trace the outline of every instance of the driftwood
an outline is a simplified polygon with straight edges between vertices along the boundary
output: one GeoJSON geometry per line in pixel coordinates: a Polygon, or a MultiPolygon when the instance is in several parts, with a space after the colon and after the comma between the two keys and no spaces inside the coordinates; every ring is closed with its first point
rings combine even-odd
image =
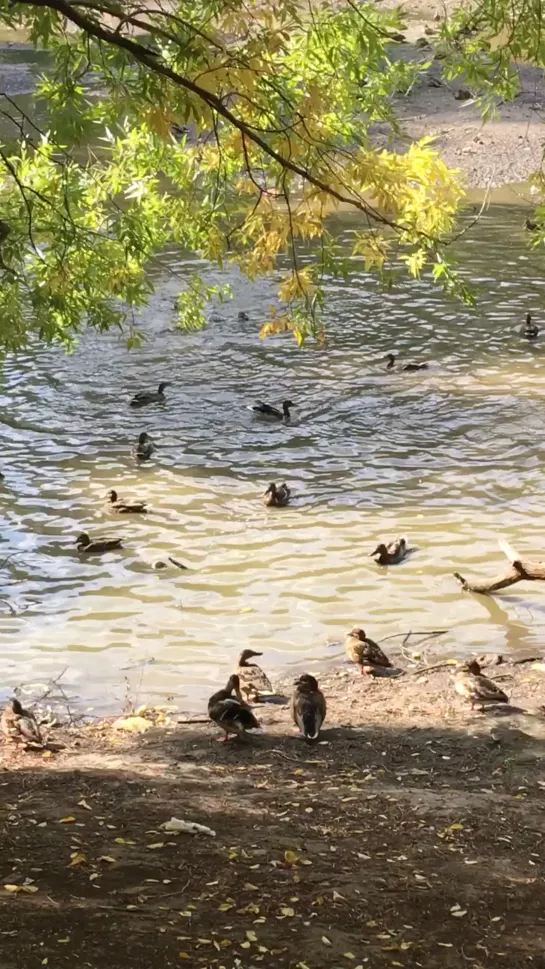
{"type": "Polygon", "coordinates": [[[506,542],[500,540],[499,544],[501,549],[507,557],[510,563],[510,568],[492,579],[485,582],[470,582],[457,572],[453,573],[464,590],[485,595],[489,595],[511,586],[521,581],[545,581],[545,564],[522,559],[506,542]]]}

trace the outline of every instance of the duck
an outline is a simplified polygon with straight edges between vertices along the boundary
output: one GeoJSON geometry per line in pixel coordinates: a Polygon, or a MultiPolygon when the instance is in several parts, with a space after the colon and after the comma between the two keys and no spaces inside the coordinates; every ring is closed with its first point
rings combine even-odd
{"type": "Polygon", "coordinates": [[[473,660],[460,666],[454,675],[454,683],[456,692],[470,702],[472,711],[476,704],[480,704],[483,711],[486,704],[509,703],[508,698],[504,691],[493,681],[481,673],[481,667],[477,660],[473,660]]]}
{"type": "Polygon", "coordinates": [[[273,481],[267,489],[263,496],[264,504],[268,507],[283,507],[287,505],[290,499],[291,493],[290,489],[285,482],[278,487],[273,481]]]}
{"type": "Polygon", "coordinates": [[[236,673],[239,679],[240,690],[242,694],[247,701],[257,701],[264,694],[275,694],[272,685],[267,675],[257,664],[247,662],[253,657],[262,656],[262,653],[249,649],[245,649],[240,653],[237,664],[236,673]]]}
{"type": "Polygon", "coordinates": [[[252,411],[261,417],[269,420],[280,421],[287,423],[291,421],[290,409],[296,405],[290,400],[284,400],[282,404],[282,410],[262,401],[258,401],[251,407],[252,411]]]}
{"type": "Polygon", "coordinates": [[[526,315],[525,322],[521,328],[520,334],[527,339],[532,340],[537,338],[539,334],[539,327],[532,319],[531,313],[528,312],[526,315]]]}
{"type": "Polygon", "coordinates": [[[379,645],[371,639],[367,637],[363,629],[355,627],[349,632],[345,638],[345,650],[350,660],[355,663],[359,664],[361,673],[368,672],[372,672],[372,667],[392,667],[392,664],[379,645]]]}
{"type": "Polygon", "coordinates": [[[224,741],[228,740],[229,733],[236,735],[239,739],[243,738],[246,731],[259,728],[259,724],[249,706],[243,701],[240,689],[240,682],[238,674],[231,674],[225,688],[214,693],[208,701],[208,714],[211,720],[221,727],[225,734],[224,741]]]}
{"type": "Polygon", "coordinates": [[[250,318],[248,314],[244,311],[239,311],[238,314],[238,321],[240,322],[244,322],[249,321],[250,318]]]}
{"type": "MultiPolygon", "coordinates": [[[[408,372],[414,372],[428,369],[428,364],[423,362],[417,363],[409,363],[402,367],[402,370],[408,372]]],[[[394,369],[396,361],[396,357],[391,353],[387,354],[385,359],[388,361],[386,369],[390,371],[394,369]]]]}
{"type": "Polygon", "coordinates": [[[117,492],[112,489],[107,493],[106,510],[114,512],[118,514],[144,514],[148,512],[146,503],[141,501],[127,501],[118,497],[117,492]]]}
{"type": "Polygon", "coordinates": [[[405,538],[398,538],[387,545],[383,543],[379,544],[370,556],[375,558],[377,564],[385,566],[387,565],[398,564],[405,559],[409,552],[405,538]]]}
{"type": "Polygon", "coordinates": [[[7,738],[14,741],[30,741],[37,744],[43,744],[43,739],[36,719],[32,713],[23,708],[20,702],[17,698],[11,698],[8,703],[2,714],[1,721],[1,729],[7,738]]]}
{"type": "Polygon", "coordinates": [[[87,533],[81,533],[76,540],[77,551],[81,553],[90,554],[102,554],[113,550],[122,548],[122,539],[105,539],[92,541],[87,533]]]}
{"type": "Polygon", "coordinates": [[[130,402],[130,407],[137,408],[156,402],[162,402],[165,400],[164,389],[171,384],[164,381],[160,383],[156,392],[143,391],[136,394],[130,402]]]}
{"type": "Polygon", "coordinates": [[[155,449],[155,447],[147,432],[142,432],[139,436],[138,440],[134,448],[134,458],[139,463],[149,460],[155,449]]]}
{"type": "Polygon", "coordinates": [[[326,717],[326,700],[315,677],[309,674],[303,674],[295,682],[291,702],[291,711],[294,722],[307,741],[318,741],[321,727],[326,717]]]}
{"type": "Polygon", "coordinates": [[[166,562],[165,560],[157,560],[152,563],[152,568],[157,571],[161,571],[169,568],[169,566],[173,566],[181,570],[187,570],[190,568],[185,565],[178,560],[168,555],[166,562]]]}

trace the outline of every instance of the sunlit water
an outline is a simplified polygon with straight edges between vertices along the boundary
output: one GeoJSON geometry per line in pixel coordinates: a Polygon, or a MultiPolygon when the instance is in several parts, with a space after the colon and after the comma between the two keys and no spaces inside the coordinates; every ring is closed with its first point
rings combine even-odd
{"type": "MultiPolygon", "coordinates": [[[[389,294],[357,262],[347,283],[331,282],[328,312],[329,349],[298,348],[286,337],[261,342],[257,331],[274,297],[274,282],[250,284],[232,275],[234,298],[201,334],[173,330],[173,302],[179,283],[171,275],[162,280],[141,323],[149,339],[142,350],[128,352],[119,337],[86,335],[74,355],[46,348],[8,358],[2,369],[0,387],[3,428],[1,510],[3,556],[13,556],[1,569],[0,693],[20,683],[44,683],[64,670],[64,689],[101,709],[114,708],[124,696],[126,677],[133,695],[158,702],[172,695],[182,708],[198,707],[211,688],[223,680],[240,648],[263,649],[265,666],[274,675],[305,665],[320,670],[331,660],[346,629],[357,622],[378,638],[417,629],[447,628],[441,648],[447,654],[541,646],[545,629],[545,588],[536,582],[494,601],[462,594],[451,572],[492,576],[502,565],[498,535],[535,558],[544,552],[540,520],[544,506],[545,330],[541,257],[526,250],[520,210],[492,208],[458,248],[464,272],[480,298],[476,312],[446,299],[430,283],[404,280],[389,294]],[[405,533],[418,550],[409,561],[388,570],[378,568],[369,555],[379,540],[405,533]],[[115,520],[101,510],[106,491],[113,486],[123,495],[150,500],[148,517],[115,520]],[[74,553],[74,537],[81,531],[124,538],[124,551],[86,560],[74,553]],[[247,407],[258,397],[276,403],[289,396],[296,404],[290,426],[262,425],[247,407]],[[288,481],[296,497],[286,510],[265,509],[260,496],[271,480],[288,481]],[[155,388],[160,379],[171,380],[166,403],[135,411],[127,403],[137,389],[155,388]],[[136,469],[130,452],[138,433],[145,428],[158,443],[154,460],[136,469]],[[431,364],[427,373],[385,373],[383,355],[393,349],[401,360],[424,359],[431,364]],[[517,334],[528,307],[543,325],[543,338],[531,346],[517,334]],[[192,571],[157,574],[150,563],[171,553],[192,571]],[[237,322],[238,310],[248,311],[250,322],[237,322]]],[[[347,239],[357,226],[347,217],[338,227],[347,239]]]]}

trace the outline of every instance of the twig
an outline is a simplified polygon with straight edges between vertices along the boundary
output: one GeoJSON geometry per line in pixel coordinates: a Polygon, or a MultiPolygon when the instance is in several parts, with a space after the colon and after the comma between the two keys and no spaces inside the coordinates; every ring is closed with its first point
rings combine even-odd
{"type": "Polygon", "coordinates": [[[451,661],[447,661],[440,663],[436,664],[426,667],[422,667],[414,670],[410,670],[406,671],[406,675],[416,675],[429,672],[447,667],[452,667],[453,665],[451,661]]]}

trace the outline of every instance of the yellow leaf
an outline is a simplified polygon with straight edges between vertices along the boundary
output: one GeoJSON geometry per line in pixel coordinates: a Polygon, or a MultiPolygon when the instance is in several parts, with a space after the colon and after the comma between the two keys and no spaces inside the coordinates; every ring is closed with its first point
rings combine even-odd
{"type": "Polygon", "coordinates": [[[188,953],[186,952],[179,952],[178,954],[179,958],[185,959],[189,959],[190,957],[188,953]]]}
{"type": "Polygon", "coordinates": [[[115,838],[115,842],[119,844],[134,845],[137,843],[131,840],[127,840],[122,838],[115,838]]]}
{"type": "Polygon", "coordinates": [[[246,931],[246,938],[251,942],[255,942],[257,941],[257,937],[255,931],[251,930],[247,930],[249,931],[246,931]]]}
{"type": "Polygon", "coordinates": [[[155,850],[164,847],[164,842],[156,842],[158,843],[153,843],[146,846],[148,850],[155,850]]]}
{"type": "Polygon", "coordinates": [[[154,726],[153,722],[137,715],[132,717],[120,718],[112,724],[113,729],[117,730],[121,730],[132,733],[143,733],[150,729],[154,726]]]}
{"type": "Polygon", "coordinates": [[[284,861],[287,865],[291,866],[296,864],[298,860],[298,855],[294,851],[290,850],[286,850],[284,854],[284,861]]]}
{"type": "Polygon", "coordinates": [[[57,939],[57,942],[61,944],[66,944],[70,942],[70,937],[65,937],[67,938],[61,938],[57,939]]]}
{"type": "Polygon", "coordinates": [[[240,944],[242,949],[243,948],[246,949],[250,948],[250,943],[249,941],[245,941],[240,944]]]}
{"type": "Polygon", "coordinates": [[[75,821],[77,819],[73,816],[67,816],[59,820],[59,823],[71,823],[75,821]]]}
{"type": "Polygon", "coordinates": [[[108,856],[104,855],[98,858],[99,861],[105,861],[113,864],[117,861],[112,856],[108,856]]]}
{"type": "Polygon", "coordinates": [[[4,886],[3,886],[5,890],[11,893],[17,893],[21,891],[22,890],[21,886],[12,884],[4,884],[4,886]]]}
{"type": "Polygon", "coordinates": [[[222,912],[224,912],[229,911],[232,907],[233,909],[233,903],[224,902],[218,906],[218,910],[222,912]]]}
{"type": "Polygon", "coordinates": [[[327,937],[323,936],[321,938],[322,943],[327,946],[331,946],[332,944],[330,940],[327,937]]]}
{"type": "Polygon", "coordinates": [[[281,907],[281,914],[287,917],[294,917],[295,913],[294,909],[290,907],[281,907]]]}
{"type": "Polygon", "coordinates": [[[355,955],[351,952],[346,952],[342,954],[345,958],[353,960],[354,958],[355,960],[355,955]]]}
{"type": "Polygon", "coordinates": [[[75,867],[86,862],[86,855],[82,852],[72,852],[71,855],[71,861],[69,867],[75,867]]]}

